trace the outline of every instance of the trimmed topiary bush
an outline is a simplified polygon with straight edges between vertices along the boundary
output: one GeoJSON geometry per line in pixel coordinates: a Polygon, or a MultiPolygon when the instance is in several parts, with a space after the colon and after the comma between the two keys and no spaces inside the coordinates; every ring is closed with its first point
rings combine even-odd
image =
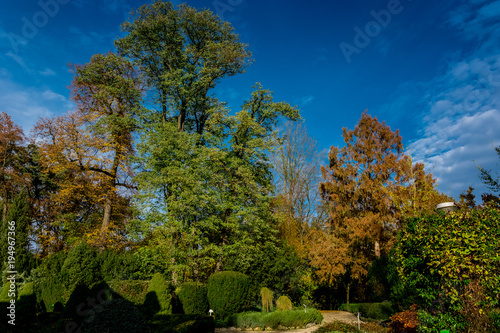
{"type": "Polygon", "coordinates": [[[210,308],[214,311],[214,314],[220,318],[225,318],[232,314],[234,314],[242,311],[246,305],[248,292],[250,283],[249,278],[243,273],[231,271],[215,272],[208,280],[208,299],[210,308]]]}
{"type": "Polygon", "coordinates": [[[276,304],[277,310],[280,311],[292,310],[292,303],[290,299],[286,296],[281,296],[277,299],[276,304]]]}
{"type": "Polygon", "coordinates": [[[160,273],[156,273],[151,280],[147,292],[143,306],[144,313],[150,318],[157,314],[162,315],[172,314],[172,297],[173,291],[171,286],[160,273]]]}
{"type": "Polygon", "coordinates": [[[269,289],[265,287],[264,286],[261,290],[262,306],[264,311],[269,312],[271,309],[273,305],[273,292],[269,289]]]}
{"type": "Polygon", "coordinates": [[[206,315],[208,311],[209,306],[207,296],[207,286],[204,284],[196,282],[188,282],[182,284],[179,288],[177,294],[181,303],[184,314],[195,314],[206,315]]]}
{"type": "Polygon", "coordinates": [[[40,303],[44,303],[47,312],[53,312],[55,304],[61,304],[65,302],[64,293],[64,289],[62,281],[61,271],[65,261],[67,254],[64,250],[57,253],[52,254],[44,259],[43,260],[40,266],[33,271],[34,290],[37,297],[37,301],[40,303]]]}
{"type": "Polygon", "coordinates": [[[62,280],[64,284],[64,297],[67,299],[77,285],[84,285],[90,288],[92,286],[102,280],[101,270],[99,266],[99,261],[97,257],[97,250],[88,244],[84,240],[69,251],[62,268],[61,271],[62,280]]]}
{"type": "Polygon", "coordinates": [[[143,303],[145,298],[148,291],[149,281],[137,280],[113,280],[109,282],[109,286],[118,294],[125,299],[131,302],[136,306],[141,306],[143,303]]]}

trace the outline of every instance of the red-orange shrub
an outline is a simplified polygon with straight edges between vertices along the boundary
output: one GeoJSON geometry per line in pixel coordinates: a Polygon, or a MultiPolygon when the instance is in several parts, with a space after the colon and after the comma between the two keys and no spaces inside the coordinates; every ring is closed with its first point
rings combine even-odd
{"type": "Polygon", "coordinates": [[[392,333],[404,333],[402,332],[411,333],[417,333],[418,320],[417,316],[418,316],[417,305],[412,305],[409,310],[407,310],[394,314],[391,318],[390,328],[392,333]]]}

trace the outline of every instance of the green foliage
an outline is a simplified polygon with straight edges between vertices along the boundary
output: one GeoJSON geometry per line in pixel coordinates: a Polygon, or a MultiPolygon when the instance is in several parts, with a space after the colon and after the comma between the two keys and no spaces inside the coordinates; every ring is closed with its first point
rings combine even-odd
{"type": "Polygon", "coordinates": [[[249,299],[252,303],[261,304],[261,297],[260,290],[263,285],[272,286],[277,293],[291,295],[289,296],[297,302],[304,293],[301,289],[302,278],[305,273],[306,266],[302,264],[300,259],[292,246],[280,241],[270,240],[261,244],[245,244],[229,258],[226,261],[225,267],[229,270],[233,270],[241,272],[245,274],[250,278],[249,299]]]}
{"type": "MultiPolygon", "coordinates": [[[[497,307],[500,294],[500,236],[500,211],[487,207],[471,210],[465,210],[446,214],[436,214],[420,218],[410,219],[406,228],[401,234],[395,249],[395,253],[401,285],[397,288],[412,292],[403,296],[422,306],[422,310],[432,314],[437,322],[441,322],[443,318],[452,318],[452,325],[460,330],[473,329],[479,325],[483,327],[492,327],[492,322],[486,316],[493,308],[497,307]]],[[[424,316],[426,322],[435,322],[424,316]]],[[[399,302],[405,302],[403,297],[399,302]]]]}
{"type": "Polygon", "coordinates": [[[307,311],[302,310],[278,311],[269,313],[263,312],[248,312],[240,313],[231,317],[231,321],[238,327],[244,329],[253,329],[257,327],[261,329],[269,327],[272,329],[276,329],[280,326],[286,328],[302,328],[309,324],[320,324],[324,318],[319,311],[310,307],[307,311]]]}
{"type": "Polygon", "coordinates": [[[368,270],[367,278],[368,278],[369,293],[369,297],[371,301],[382,301],[390,297],[391,282],[390,281],[393,268],[390,261],[389,256],[384,255],[379,258],[375,259],[368,270]]]}
{"type": "Polygon", "coordinates": [[[144,313],[150,318],[157,314],[161,315],[172,314],[172,296],[173,290],[171,286],[165,279],[162,274],[156,273],[151,280],[149,285],[143,306],[144,313]]]}
{"type": "Polygon", "coordinates": [[[352,303],[346,304],[348,303],[344,303],[340,305],[338,309],[340,311],[345,311],[349,312],[354,313],[360,312],[360,304],[358,303],[352,303]]]}
{"type": "MultiPolygon", "coordinates": [[[[9,302],[11,298],[10,296],[9,298],[9,290],[11,285],[8,281],[4,283],[2,288],[0,292],[0,301],[3,302],[9,302]]],[[[17,294],[17,291],[16,292],[17,294]]]]}
{"type": "Polygon", "coordinates": [[[126,300],[130,302],[136,306],[139,306],[143,304],[146,295],[148,291],[149,281],[137,280],[113,280],[109,282],[109,286],[118,294],[126,300]]]}
{"type": "Polygon", "coordinates": [[[111,249],[106,249],[99,253],[97,258],[100,265],[102,278],[106,281],[110,281],[116,279],[121,279],[126,271],[126,267],[124,258],[124,254],[111,249]]]}
{"type": "Polygon", "coordinates": [[[181,285],[178,289],[177,294],[181,303],[183,310],[184,314],[195,314],[206,315],[208,311],[207,286],[204,284],[196,282],[186,282],[181,285]]]}
{"type": "Polygon", "coordinates": [[[452,332],[464,332],[466,327],[464,322],[464,318],[456,318],[453,314],[449,313],[445,313],[431,314],[424,310],[419,310],[417,318],[418,318],[418,332],[426,333],[430,333],[439,332],[446,329],[452,332]]]}
{"type": "Polygon", "coordinates": [[[77,285],[83,285],[90,287],[94,284],[102,280],[101,271],[99,265],[99,261],[97,257],[97,250],[91,246],[83,239],[79,244],[69,251],[62,267],[61,271],[61,275],[64,286],[64,290],[66,299],[70,295],[77,285]]]}
{"type": "MultiPolygon", "coordinates": [[[[276,241],[270,205],[272,186],[268,152],[272,147],[274,131],[280,118],[299,119],[299,110],[284,102],[274,102],[272,92],[257,84],[249,99],[243,102],[241,111],[231,116],[225,105],[209,93],[222,78],[243,72],[251,55],[228,23],[206,10],[199,11],[185,5],[175,7],[171,2],[158,1],[141,7],[132,13],[131,20],[121,26],[126,35],[115,42],[120,54],[130,59],[140,68],[146,82],[149,108],[143,108],[137,116],[144,120],[139,133],[137,164],[142,171],[136,178],[139,191],[136,197],[138,216],[129,226],[130,233],[141,240],[155,232],[162,234],[165,259],[156,263],[167,263],[174,285],[181,283],[180,276],[190,280],[204,281],[215,271],[232,269],[247,272],[243,269],[225,266],[236,256],[245,268],[253,264],[252,252],[264,243],[276,241]]],[[[253,292],[258,296],[258,286],[253,292]]]]}
{"type": "Polygon", "coordinates": [[[265,311],[268,312],[272,309],[273,305],[273,293],[269,288],[265,287],[263,287],[262,289],[261,287],[262,306],[265,311]]]}
{"type": "Polygon", "coordinates": [[[375,303],[358,303],[342,304],[338,309],[342,311],[347,311],[356,314],[359,312],[361,313],[361,317],[366,318],[378,320],[387,320],[394,312],[391,304],[388,300],[383,302],[375,303]]]}
{"type": "Polygon", "coordinates": [[[222,318],[225,318],[232,314],[234,314],[242,311],[246,305],[249,287],[249,278],[243,273],[231,271],[216,272],[208,279],[208,292],[207,294],[210,307],[214,312],[215,316],[222,318]]]}
{"type": "Polygon", "coordinates": [[[64,251],[52,254],[44,259],[42,261],[38,268],[36,268],[33,272],[34,289],[37,296],[37,300],[40,304],[43,302],[48,312],[52,312],[54,310],[53,306],[58,302],[63,303],[68,299],[64,299],[64,288],[61,273],[67,254],[68,253],[64,251]]]}
{"type": "Polygon", "coordinates": [[[29,213],[29,207],[27,199],[27,195],[24,191],[17,195],[8,211],[5,222],[0,221],[1,230],[0,239],[2,245],[0,248],[0,269],[4,268],[7,261],[15,261],[15,268],[8,268],[12,271],[16,271],[20,274],[26,271],[29,274],[36,265],[36,261],[34,256],[29,249],[29,232],[31,220],[29,213]],[[9,250],[9,246],[13,246],[14,251],[9,250]],[[10,260],[8,257],[15,258],[15,260],[10,260]]]}
{"type": "Polygon", "coordinates": [[[292,310],[292,303],[290,299],[286,296],[280,296],[276,301],[276,307],[278,311],[281,311],[292,310]]]}

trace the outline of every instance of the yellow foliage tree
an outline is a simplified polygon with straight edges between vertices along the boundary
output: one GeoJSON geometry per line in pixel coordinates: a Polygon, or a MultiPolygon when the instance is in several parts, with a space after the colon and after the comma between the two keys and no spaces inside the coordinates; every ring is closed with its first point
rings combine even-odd
{"type": "MultiPolygon", "coordinates": [[[[112,228],[113,207],[116,213],[123,213],[123,204],[128,205],[126,197],[127,192],[119,189],[130,190],[134,188],[129,181],[132,175],[130,164],[130,157],[133,153],[132,144],[132,133],[135,127],[133,115],[140,103],[140,84],[133,66],[126,60],[114,54],[110,53],[105,55],[95,55],[88,64],[74,66],[75,76],[71,87],[73,100],[77,103],[77,108],[66,115],[52,119],[41,119],[35,128],[40,144],[42,158],[41,162],[47,172],[52,172],[60,176],[60,188],[54,199],[62,205],[72,204],[75,197],[90,202],[92,207],[99,207],[102,215],[98,236],[98,241],[101,248],[108,246],[110,235],[120,233],[112,228]]],[[[84,230],[91,235],[96,233],[94,227],[84,230]]],[[[115,228],[121,220],[115,216],[115,228]]]]}

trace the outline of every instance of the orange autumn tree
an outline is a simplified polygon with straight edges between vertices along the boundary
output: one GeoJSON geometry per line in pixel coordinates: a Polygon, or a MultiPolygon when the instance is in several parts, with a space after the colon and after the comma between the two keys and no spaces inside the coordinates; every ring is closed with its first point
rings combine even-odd
{"type": "Polygon", "coordinates": [[[356,282],[360,282],[366,277],[368,268],[375,258],[388,253],[392,246],[395,233],[403,217],[422,213],[433,209],[442,196],[435,190],[435,181],[431,175],[425,173],[421,164],[412,164],[411,158],[403,153],[402,139],[398,131],[394,132],[384,122],[380,123],[376,118],[369,115],[365,111],[354,130],[343,129],[343,136],[346,144],[343,148],[331,147],[329,154],[329,166],[321,166],[323,181],[319,184],[323,200],[328,204],[329,217],[324,230],[316,231],[315,240],[310,248],[311,264],[317,268],[317,273],[323,282],[330,284],[341,283],[345,285],[348,303],[351,285],[356,282]]]}
{"type": "Polygon", "coordinates": [[[112,53],[103,55],[99,54],[92,57],[88,64],[74,66],[75,76],[71,85],[72,97],[78,107],[67,115],[52,119],[43,119],[36,125],[36,132],[43,141],[40,145],[43,152],[42,161],[47,170],[67,176],[61,180],[60,189],[54,199],[63,205],[73,201],[74,196],[84,198],[99,207],[102,216],[100,225],[93,235],[102,249],[108,245],[111,235],[120,236],[122,231],[113,226],[113,222],[124,222],[115,216],[116,221],[113,221],[113,212],[118,213],[123,212],[127,202],[127,193],[134,188],[130,181],[132,175],[129,158],[133,155],[132,136],[135,126],[134,116],[141,99],[140,82],[133,66],[126,60],[112,53]]]}

